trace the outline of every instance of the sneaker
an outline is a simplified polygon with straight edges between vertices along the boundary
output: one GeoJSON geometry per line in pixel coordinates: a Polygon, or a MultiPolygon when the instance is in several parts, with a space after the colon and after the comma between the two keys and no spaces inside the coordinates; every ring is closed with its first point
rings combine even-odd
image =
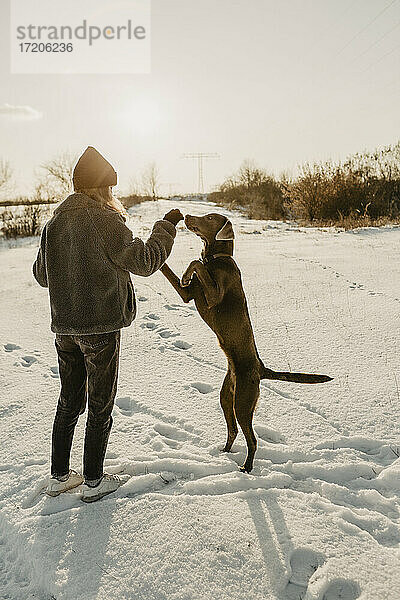
{"type": "Polygon", "coordinates": [[[105,473],[98,484],[94,486],[91,486],[86,483],[83,484],[82,489],[83,494],[81,499],[85,502],[92,502],[96,501],[105,496],[115,491],[124,483],[125,483],[126,479],[122,479],[117,475],[109,474],[105,473]]]}
{"type": "Polygon", "coordinates": [[[70,470],[68,475],[61,479],[54,477],[50,477],[47,490],[47,494],[53,497],[57,496],[62,493],[79,486],[83,483],[84,479],[82,475],[73,470],[70,470]]]}

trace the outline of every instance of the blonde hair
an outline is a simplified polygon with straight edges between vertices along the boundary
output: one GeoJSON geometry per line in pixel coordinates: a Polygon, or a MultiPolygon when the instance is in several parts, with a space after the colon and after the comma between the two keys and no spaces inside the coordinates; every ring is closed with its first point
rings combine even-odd
{"type": "Polygon", "coordinates": [[[76,189],[77,193],[82,193],[99,202],[103,207],[107,207],[111,208],[116,211],[124,217],[126,217],[127,213],[121,201],[112,194],[112,189],[109,185],[105,187],[87,188],[76,189]]]}

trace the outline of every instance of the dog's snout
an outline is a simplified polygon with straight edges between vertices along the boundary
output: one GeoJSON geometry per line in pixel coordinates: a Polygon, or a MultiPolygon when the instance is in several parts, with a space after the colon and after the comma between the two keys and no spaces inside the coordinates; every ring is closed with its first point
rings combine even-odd
{"type": "Polygon", "coordinates": [[[185,225],[189,228],[191,228],[195,227],[196,223],[196,217],[192,215],[186,215],[184,219],[184,221],[185,225]]]}

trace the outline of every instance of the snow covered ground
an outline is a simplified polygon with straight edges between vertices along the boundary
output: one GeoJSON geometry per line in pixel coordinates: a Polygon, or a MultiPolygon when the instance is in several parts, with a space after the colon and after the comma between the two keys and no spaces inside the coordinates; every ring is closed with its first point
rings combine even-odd
{"type": "MultiPolygon", "coordinates": [[[[331,374],[335,381],[317,386],[263,381],[255,421],[259,447],[251,476],[237,471],[245,456],[245,441],[240,433],[230,455],[219,453],[225,439],[225,424],[219,404],[219,388],[224,377],[225,359],[212,333],[190,305],[185,305],[159,272],[150,278],[134,277],[138,301],[138,318],[123,334],[120,377],[106,467],[111,472],[125,471],[133,476],[117,493],[89,506],[81,503],[78,490],[53,499],[44,494],[49,466],[50,433],[59,387],[56,353],[49,325],[48,293],[34,282],[30,270],[37,251],[37,239],[0,244],[0,398],[1,439],[0,460],[0,598],[15,600],[115,600],[298,600],[398,600],[400,592],[400,378],[399,355],[400,323],[400,229],[390,228],[346,232],[301,228],[285,223],[249,221],[237,214],[232,216],[236,231],[236,259],[241,269],[259,350],[267,366],[282,370],[305,370],[331,374]]],[[[200,250],[200,241],[181,226],[169,263],[179,275],[200,250]]],[[[175,202],[146,203],[132,210],[130,224],[136,233],[146,237],[154,220],[162,216],[175,202]]],[[[84,423],[81,417],[73,447],[72,466],[80,469],[84,423]]],[[[202,202],[181,202],[183,213],[205,214],[211,207],[202,202]]]]}

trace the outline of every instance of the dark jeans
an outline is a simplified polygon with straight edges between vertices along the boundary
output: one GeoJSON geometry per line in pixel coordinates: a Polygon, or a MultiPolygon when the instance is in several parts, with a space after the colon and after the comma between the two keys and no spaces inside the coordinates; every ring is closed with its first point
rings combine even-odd
{"type": "Polygon", "coordinates": [[[86,480],[97,480],[103,475],[103,463],[112,424],[111,415],[117,388],[120,340],[120,330],[109,333],[86,335],[56,335],[55,343],[58,355],[59,371],[61,382],[61,389],[54,421],[52,437],[52,457],[51,474],[58,477],[68,474],[71,448],[75,427],[79,417],[85,410],[87,400],[88,408],[84,446],[83,473],[86,480]]]}

